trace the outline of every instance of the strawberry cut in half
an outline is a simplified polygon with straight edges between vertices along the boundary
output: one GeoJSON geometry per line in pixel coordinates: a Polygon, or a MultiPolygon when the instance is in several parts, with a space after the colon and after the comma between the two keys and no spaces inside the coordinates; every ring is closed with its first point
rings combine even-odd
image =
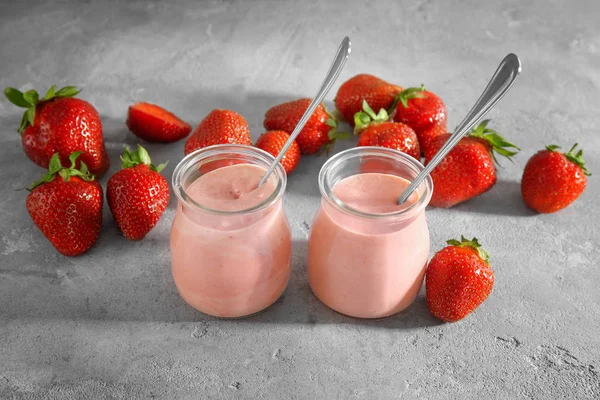
{"type": "Polygon", "coordinates": [[[132,133],[136,136],[150,142],[163,142],[165,143],[178,141],[188,136],[192,129],[191,125],[185,122],[172,113],[157,105],[143,102],[139,102],[129,107],[126,124],[132,133]]]}

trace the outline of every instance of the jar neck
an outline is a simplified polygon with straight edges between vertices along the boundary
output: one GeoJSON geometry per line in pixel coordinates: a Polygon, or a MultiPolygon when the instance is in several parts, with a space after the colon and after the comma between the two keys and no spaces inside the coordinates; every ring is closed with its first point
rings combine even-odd
{"type": "Polygon", "coordinates": [[[411,156],[393,149],[378,147],[365,146],[352,148],[337,154],[329,159],[323,166],[319,174],[319,186],[323,199],[340,212],[361,218],[378,220],[376,219],[399,221],[412,219],[425,209],[431,198],[433,187],[433,183],[429,175],[416,189],[417,199],[413,202],[407,202],[396,211],[388,213],[370,213],[359,210],[347,204],[334,194],[333,188],[341,180],[354,175],[366,173],[378,173],[394,175],[411,182],[424,168],[422,164],[411,156]]]}
{"type": "Polygon", "coordinates": [[[192,211],[223,216],[231,216],[247,214],[262,211],[277,203],[282,197],[285,191],[287,180],[286,174],[280,163],[268,179],[275,181],[273,192],[256,205],[248,208],[234,211],[211,208],[198,202],[191,197],[187,191],[191,184],[205,174],[217,169],[238,164],[249,164],[259,166],[267,170],[274,160],[273,156],[262,150],[251,146],[241,145],[215,145],[200,149],[186,156],[175,168],[172,179],[172,187],[182,207],[192,211]]]}

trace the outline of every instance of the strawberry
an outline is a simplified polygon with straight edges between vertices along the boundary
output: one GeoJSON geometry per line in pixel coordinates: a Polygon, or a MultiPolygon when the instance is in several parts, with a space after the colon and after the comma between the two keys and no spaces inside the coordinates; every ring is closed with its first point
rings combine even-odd
{"type": "MultiPolygon", "coordinates": [[[[328,112],[322,103],[320,104],[309,119],[304,127],[296,138],[301,154],[313,154],[318,152],[322,149],[329,151],[332,149],[336,139],[345,139],[349,136],[346,133],[337,131],[337,121],[328,112]]],[[[264,122],[264,128],[270,131],[275,130],[281,130],[291,134],[307,109],[311,101],[308,97],[298,100],[292,101],[277,105],[271,108],[266,112],[264,122]]]]}
{"type": "Polygon", "coordinates": [[[198,149],[213,145],[222,144],[231,144],[252,145],[251,139],[247,122],[242,116],[233,111],[221,109],[215,109],[206,116],[185,143],[184,150],[186,155],[198,149]]]}
{"type": "Polygon", "coordinates": [[[441,124],[445,125],[447,118],[447,111],[444,103],[441,98],[431,92],[425,90],[423,85],[419,88],[412,87],[404,90],[396,96],[394,102],[389,111],[393,116],[393,121],[405,123],[416,131],[419,131],[430,127],[435,124],[441,124]]]}
{"type": "Polygon", "coordinates": [[[387,110],[394,102],[394,98],[402,91],[402,87],[394,85],[372,75],[366,74],[359,74],[344,82],[339,88],[335,98],[336,107],[344,120],[353,126],[355,122],[354,115],[362,110],[363,101],[366,101],[373,109],[378,110],[382,108],[387,110]]]}
{"type": "MultiPolygon", "coordinates": [[[[434,189],[430,204],[437,207],[448,208],[481,194],[492,188],[496,181],[495,152],[510,159],[516,152],[507,149],[512,148],[519,150],[517,146],[508,142],[495,131],[486,127],[490,120],[485,120],[480,125],[473,129],[469,135],[463,138],[431,173],[434,189]]],[[[428,164],[437,152],[441,148],[451,135],[445,134],[435,138],[428,147],[425,155],[426,159],[425,164],[428,164]]]]}
{"type": "Polygon", "coordinates": [[[423,155],[426,154],[431,143],[439,136],[443,135],[447,133],[447,126],[445,118],[443,122],[433,124],[423,129],[415,130],[419,142],[419,146],[423,155]]]}
{"type": "Polygon", "coordinates": [[[128,111],[128,115],[126,123],[131,132],[135,135],[145,140],[152,142],[174,142],[184,138],[191,132],[191,126],[170,112],[156,105],[142,102],[139,102],[129,107],[128,111]]]}
{"type": "Polygon", "coordinates": [[[81,153],[77,152],[70,154],[70,167],[63,167],[58,152],[50,158],[48,171],[41,180],[35,183],[29,188],[30,192],[26,201],[26,208],[33,221],[43,234],[60,253],[66,256],[76,256],[84,253],[95,243],[99,236],[101,227],[103,199],[102,188],[88,169],[84,162],[77,163],[77,159],[81,153]],[[80,164],[78,169],[75,164],[80,164]]]}
{"type": "MultiPolygon", "coordinates": [[[[284,131],[270,131],[261,135],[257,141],[255,146],[267,152],[276,157],[283,148],[290,135],[284,131]]],[[[295,140],[280,161],[287,174],[291,173],[296,167],[300,158],[300,148],[295,140]]]]}
{"type": "Polygon", "coordinates": [[[587,183],[587,176],[591,175],[586,168],[582,149],[575,153],[576,143],[568,153],[561,153],[557,151],[560,147],[556,145],[550,145],[537,153],[530,158],[524,169],[521,186],[523,199],[528,206],[539,213],[551,213],[561,210],[575,201],[583,192],[587,183]]]}
{"type": "Polygon", "coordinates": [[[6,88],[4,92],[7,99],[16,105],[27,109],[23,115],[18,132],[22,135],[22,142],[25,153],[34,163],[47,169],[51,158],[57,151],[62,163],[67,163],[71,154],[75,152],[82,152],[78,161],[86,164],[92,174],[100,178],[109,167],[109,160],[105,148],[100,117],[95,108],[88,102],[72,97],[80,93],[76,87],[68,86],[56,91],[53,85],[41,100],[36,90],[30,90],[24,93],[14,88],[6,88]]]}
{"type": "Polygon", "coordinates": [[[363,102],[363,110],[355,115],[355,132],[360,133],[360,137],[357,146],[377,146],[395,149],[403,152],[419,160],[420,156],[419,142],[415,133],[410,127],[402,123],[390,122],[388,115],[385,109],[381,108],[377,115],[365,100],[363,102]]]}
{"type": "Polygon", "coordinates": [[[428,308],[435,317],[447,322],[454,322],[462,319],[472,312],[485,301],[491,292],[494,284],[494,274],[489,263],[489,254],[482,249],[477,239],[467,240],[463,235],[460,242],[456,240],[447,240],[448,246],[436,253],[429,263],[426,272],[426,300],[428,308]]]}
{"type": "Polygon", "coordinates": [[[138,145],[137,151],[132,152],[126,147],[121,157],[123,169],[111,176],[107,184],[107,200],[113,216],[119,228],[125,237],[132,240],[141,240],[157,223],[167,206],[169,198],[169,187],[167,181],[159,172],[165,167],[166,163],[155,167],[151,162],[150,156],[142,146],[138,145]]]}

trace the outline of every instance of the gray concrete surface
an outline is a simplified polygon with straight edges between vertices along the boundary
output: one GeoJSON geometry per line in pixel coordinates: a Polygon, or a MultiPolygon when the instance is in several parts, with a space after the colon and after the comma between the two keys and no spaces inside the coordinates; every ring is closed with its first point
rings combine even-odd
{"type": "MultiPolygon", "coordinates": [[[[114,173],[122,145],[138,142],[123,125],[128,105],[139,99],[162,104],[195,125],[214,107],[231,108],[246,116],[254,139],[261,133],[264,110],[284,100],[313,95],[342,36],[349,35],[354,40],[351,58],[329,97],[329,104],[341,81],[366,71],[405,86],[425,83],[447,101],[452,128],[472,104],[504,54],[515,51],[523,60],[523,73],[513,90],[491,114],[494,126],[523,149],[512,164],[504,161],[495,189],[451,210],[427,210],[433,250],[441,249],[446,238],[477,235],[492,255],[497,284],[489,300],[471,316],[456,324],[441,324],[428,313],[422,294],[409,310],[383,321],[362,321],[340,316],[319,303],[310,292],[305,271],[306,237],[319,200],[316,175],[325,158],[306,157],[290,179],[285,203],[294,235],[293,275],[284,297],[264,314],[239,321],[215,320],[191,309],[178,297],[170,272],[168,238],[175,205],[173,200],[158,226],[140,243],[121,237],[106,207],[101,239],[89,253],[77,258],[61,257],[36,229],[25,210],[26,191],[15,191],[36,179],[42,171],[25,158],[16,133],[21,111],[0,100],[0,399],[196,399],[200,398],[333,399],[441,399],[445,398],[502,399],[600,399],[600,319],[599,220],[600,98],[600,4],[596,1],[445,1],[327,2],[223,1],[199,2],[189,0],[176,2],[0,1],[0,85],[45,90],[52,84],[83,86],[82,96],[96,106],[102,116],[114,173]],[[522,204],[519,183],[522,169],[530,155],[550,142],[567,146],[576,141],[583,145],[592,175],[585,193],[574,205],[554,215],[535,215],[522,204]]],[[[171,161],[164,174],[169,177],[183,153],[183,142],[167,145],[146,145],[156,161],[171,161]]],[[[337,149],[355,145],[352,140],[337,149]]]]}

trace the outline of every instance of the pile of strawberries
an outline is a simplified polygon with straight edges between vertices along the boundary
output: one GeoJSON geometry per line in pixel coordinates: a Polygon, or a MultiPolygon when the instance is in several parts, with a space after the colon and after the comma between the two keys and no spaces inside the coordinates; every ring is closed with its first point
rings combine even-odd
{"type": "MultiPolygon", "coordinates": [[[[41,179],[30,186],[26,204],[27,209],[34,223],[60,253],[67,256],[78,256],[89,250],[100,236],[104,198],[102,188],[96,179],[103,176],[109,168],[109,160],[105,147],[100,116],[92,104],[74,97],[80,92],[77,88],[70,86],[57,90],[53,85],[42,99],[34,89],[23,93],[13,88],[6,88],[4,94],[15,105],[26,108],[19,128],[25,153],[37,165],[48,169],[41,179]]],[[[169,184],[159,172],[165,165],[154,166],[147,152],[141,145],[133,152],[126,146],[122,157],[122,168],[108,179],[106,197],[114,219],[124,236],[133,240],[141,240],[155,226],[168,205],[169,195],[169,184]]],[[[161,133],[175,139],[179,133],[174,127],[161,133]]]]}
{"type": "MultiPolygon", "coordinates": [[[[34,89],[24,92],[11,88],[5,90],[6,97],[14,104],[26,109],[19,128],[25,153],[35,163],[49,171],[28,189],[27,209],[35,224],[61,254],[75,256],[86,252],[99,237],[102,219],[103,191],[97,180],[109,170],[109,161],[104,144],[101,119],[91,104],[75,97],[80,90],[71,86],[57,90],[53,85],[42,99],[34,89]]],[[[339,122],[349,123],[358,137],[357,146],[381,146],[399,150],[427,164],[448,139],[446,106],[439,96],[421,87],[403,88],[368,74],[360,74],[343,83],[335,96],[336,112],[330,113],[321,103],[280,162],[288,175],[296,168],[301,156],[330,151],[337,140],[348,139],[352,135],[339,129],[339,122]]],[[[453,240],[433,257],[426,272],[427,303],[434,316],[446,321],[455,321],[463,318],[481,304],[492,290],[494,276],[489,264],[489,257],[475,238],[468,240],[462,237],[461,241],[453,240]]],[[[496,154],[511,158],[520,149],[490,128],[486,119],[459,142],[432,173],[434,189],[430,205],[448,208],[488,191],[496,184],[496,154]]],[[[169,198],[168,183],[160,173],[165,164],[154,167],[146,150],[140,145],[134,152],[126,147],[121,158],[123,168],[108,179],[106,198],[115,221],[125,238],[141,240],[157,223],[167,206],[169,198]]],[[[133,134],[146,141],[170,143],[186,138],[184,149],[186,155],[200,148],[218,144],[252,145],[248,124],[242,116],[232,110],[214,109],[204,118],[193,132],[189,124],[157,105],[137,102],[129,108],[126,124],[133,134]]],[[[581,151],[574,146],[569,152],[561,153],[557,145],[550,145],[532,156],[524,170],[522,181],[522,196],[527,206],[540,213],[556,212],[574,202],[585,189],[588,174],[581,151]]],[[[264,121],[265,133],[260,136],[255,145],[276,157],[312,100],[303,98],[277,105],[266,111],[264,121]]]]}

